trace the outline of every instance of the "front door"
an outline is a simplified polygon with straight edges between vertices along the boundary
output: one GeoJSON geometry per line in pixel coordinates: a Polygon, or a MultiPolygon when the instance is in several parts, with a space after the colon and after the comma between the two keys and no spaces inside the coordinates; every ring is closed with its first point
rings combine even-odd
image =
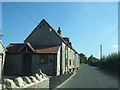
{"type": "Polygon", "coordinates": [[[32,57],[31,54],[27,53],[26,53],[24,54],[23,55],[23,71],[24,75],[31,75],[31,63],[32,65],[31,61],[32,57]]]}
{"type": "Polygon", "coordinates": [[[58,62],[55,62],[58,60],[55,60],[55,56],[57,55],[48,55],[48,60],[50,69],[49,67],[48,69],[48,73],[49,71],[48,75],[56,75],[57,74],[56,70],[57,72],[57,65],[54,64],[58,62]]]}

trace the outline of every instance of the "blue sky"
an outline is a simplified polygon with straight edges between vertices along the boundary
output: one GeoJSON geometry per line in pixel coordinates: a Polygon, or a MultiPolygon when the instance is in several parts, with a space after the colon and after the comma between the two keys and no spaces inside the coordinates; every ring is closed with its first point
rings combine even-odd
{"type": "Polygon", "coordinates": [[[61,3],[54,3],[50,2],[45,3],[41,2],[31,3],[30,2],[24,3],[26,2],[20,3],[16,2],[15,4],[10,2],[4,3],[6,2],[2,3],[2,31],[4,36],[3,36],[2,40],[4,45],[6,46],[14,42],[23,42],[25,39],[33,30],[43,18],[44,18],[56,31],[58,27],[61,27],[62,32],[62,36],[68,36],[70,39],[74,48],[80,53],[84,53],[86,56],[90,56],[92,54],[96,57],[100,57],[99,52],[100,54],[99,47],[101,43],[103,46],[103,54],[106,55],[110,54],[111,52],[115,52],[117,51],[118,37],[118,32],[114,31],[117,30],[118,24],[118,3],[116,2],[85,2],[73,3],[75,2],[67,3],[61,3]],[[16,7],[16,3],[17,5],[19,7],[16,7]],[[113,36],[110,38],[108,37],[113,36]]]}

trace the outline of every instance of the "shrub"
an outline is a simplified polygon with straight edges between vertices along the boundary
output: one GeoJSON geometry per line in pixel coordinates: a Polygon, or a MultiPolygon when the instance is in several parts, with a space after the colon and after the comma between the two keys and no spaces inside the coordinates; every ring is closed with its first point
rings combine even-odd
{"type": "Polygon", "coordinates": [[[109,56],[103,57],[103,59],[102,60],[98,60],[94,61],[96,60],[91,60],[91,62],[89,62],[89,65],[98,67],[108,70],[117,72],[115,71],[118,71],[118,67],[120,67],[120,52],[117,53],[113,53],[108,55],[109,56]]]}

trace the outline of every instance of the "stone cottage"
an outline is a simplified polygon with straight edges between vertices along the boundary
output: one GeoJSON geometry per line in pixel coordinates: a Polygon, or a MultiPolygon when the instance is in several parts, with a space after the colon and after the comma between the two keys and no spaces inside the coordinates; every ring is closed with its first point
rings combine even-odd
{"type": "Polygon", "coordinates": [[[60,27],[58,28],[57,32],[43,19],[38,25],[32,32],[24,41],[24,43],[12,43],[8,46],[7,47],[8,50],[5,65],[5,74],[8,75],[30,75],[35,73],[40,69],[45,73],[48,75],[58,75],[63,74],[74,71],[74,70],[79,68],[80,64],[80,59],[79,55],[77,51],[73,49],[72,45],[68,37],[62,37],[60,27]]]}
{"type": "Polygon", "coordinates": [[[0,90],[1,90],[2,86],[2,80],[3,76],[2,78],[3,74],[3,70],[5,58],[5,52],[7,51],[5,47],[3,45],[1,41],[0,42],[0,90]]]}

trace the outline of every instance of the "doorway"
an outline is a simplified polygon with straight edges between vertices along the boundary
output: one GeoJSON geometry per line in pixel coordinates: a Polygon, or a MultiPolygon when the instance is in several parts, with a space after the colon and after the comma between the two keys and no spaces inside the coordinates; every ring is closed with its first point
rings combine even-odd
{"type": "Polygon", "coordinates": [[[23,74],[26,75],[31,75],[31,69],[32,59],[32,55],[28,53],[24,53],[23,56],[23,74]]]}

